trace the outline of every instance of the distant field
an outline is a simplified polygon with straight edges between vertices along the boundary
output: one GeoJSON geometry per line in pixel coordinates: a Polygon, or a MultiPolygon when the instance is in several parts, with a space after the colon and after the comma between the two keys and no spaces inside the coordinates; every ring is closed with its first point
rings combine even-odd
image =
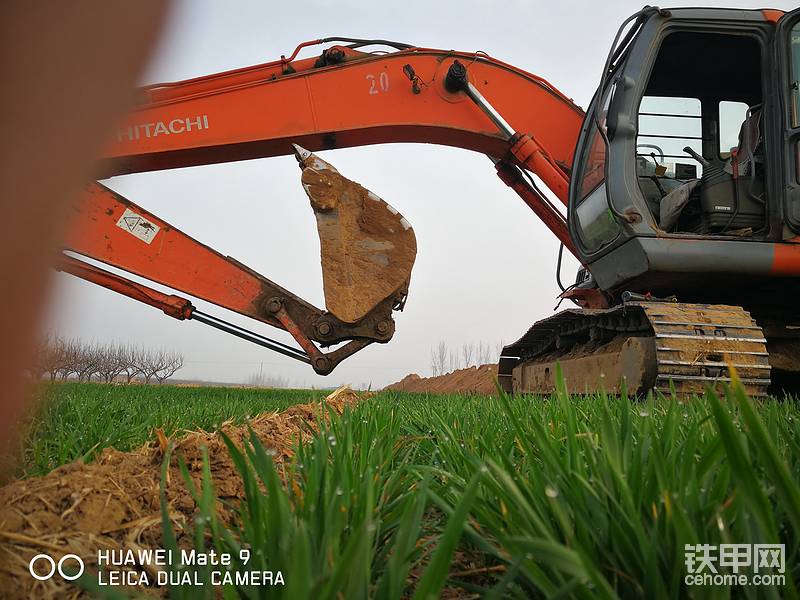
{"type": "Polygon", "coordinates": [[[264,390],[228,387],[193,387],[162,385],[110,385],[95,383],[44,383],[37,394],[37,408],[24,433],[22,444],[24,459],[19,474],[30,475],[43,474],[62,464],[81,458],[89,459],[106,446],[129,451],[152,438],[154,428],[159,427],[169,436],[180,429],[196,429],[213,430],[228,418],[241,423],[249,416],[276,410],[324,396],[327,392],[304,390],[264,390]]]}
{"type": "MultiPolygon", "coordinates": [[[[435,598],[445,589],[448,598],[560,598],[797,597],[800,571],[800,406],[796,400],[753,402],[737,391],[721,399],[713,394],[684,403],[666,397],[638,402],[600,396],[572,398],[560,392],[551,398],[432,396],[383,392],[335,418],[289,461],[276,469],[257,439],[245,454],[235,451],[234,461],[248,491],[236,526],[225,525],[214,512],[210,484],[199,497],[200,513],[193,539],[212,539],[215,548],[236,553],[243,543],[257,551],[247,569],[282,570],[287,586],[269,590],[273,598],[406,597],[435,598]],[[786,584],[773,588],[688,588],[684,585],[686,544],[785,544],[786,584]]],[[[45,411],[31,434],[28,473],[41,472],[58,463],[91,453],[101,446],[134,447],[150,436],[151,429],[212,428],[226,418],[238,418],[308,400],[311,392],[230,389],[67,385],[45,388],[45,411]]],[[[197,588],[175,588],[170,597],[194,597],[197,588]]],[[[168,528],[163,543],[171,544],[168,528]]]]}

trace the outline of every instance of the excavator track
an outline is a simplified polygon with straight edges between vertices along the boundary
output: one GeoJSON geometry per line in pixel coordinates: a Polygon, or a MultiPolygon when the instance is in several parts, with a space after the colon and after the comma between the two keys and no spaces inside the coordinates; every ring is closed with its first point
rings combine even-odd
{"type": "Polygon", "coordinates": [[[770,367],[765,337],[760,327],[743,307],[665,302],[630,302],[608,309],[567,310],[536,323],[521,339],[502,350],[499,366],[499,382],[505,391],[519,393],[548,393],[555,388],[556,365],[560,365],[569,393],[584,393],[603,389],[611,393],[619,393],[624,385],[629,393],[643,394],[650,390],[687,397],[731,381],[732,366],[746,390],[751,396],[765,396],[770,383],[770,367]]]}

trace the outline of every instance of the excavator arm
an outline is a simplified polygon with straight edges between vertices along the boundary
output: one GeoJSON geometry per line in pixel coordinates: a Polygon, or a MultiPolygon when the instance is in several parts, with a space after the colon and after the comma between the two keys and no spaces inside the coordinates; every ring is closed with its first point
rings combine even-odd
{"type": "MultiPolygon", "coordinates": [[[[351,228],[361,226],[373,245],[393,245],[401,234],[410,254],[416,250],[413,234],[394,209],[382,202],[380,216],[365,198],[381,200],[344,177],[331,206],[319,201],[320,188],[340,181],[337,171],[315,156],[312,151],[391,142],[425,142],[470,149],[490,156],[501,179],[518,193],[570,251],[572,247],[563,214],[539,190],[527,171],[534,173],[565,204],[573,151],[584,113],[545,80],[482,54],[435,50],[373,40],[325,39],[301,44],[290,57],[260,65],[179,82],[151,85],[139,90],[139,104],[119,126],[113,140],[98,163],[98,177],[281,155],[296,153],[303,169],[303,181],[321,228],[326,218],[349,219],[351,228]],[[301,48],[335,41],[348,43],[329,47],[315,58],[296,59],[301,48]],[[387,53],[368,53],[358,49],[379,42],[393,49],[387,53]],[[373,222],[384,219],[383,230],[376,232],[373,222]]],[[[159,308],[172,317],[199,320],[311,364],[318,373],[327,374],[345,357],[373,342],[387,342],[395,332],[391,311],[403,308],[413,257],[397,272],[393,285],[373,291],[372,304],[362,309],[320,310],[235,260],[205,246],[143,208],[96,182],[75,207],[73,223],[59,268],[159,308]],[[302,349],[292,348],[197,311],[188,300],[161,292],[76,258],[77,253],[290,332],[302,349]],[[335,351],[323,354],[314,342],[326,347],[347,341],[335,351]]],[[[342,239],[345,267],[341,278],[353,277],[352,240],[342,239]]],[[[350,295],[360,297],[367,287],[350,284],[350,295]]]]}

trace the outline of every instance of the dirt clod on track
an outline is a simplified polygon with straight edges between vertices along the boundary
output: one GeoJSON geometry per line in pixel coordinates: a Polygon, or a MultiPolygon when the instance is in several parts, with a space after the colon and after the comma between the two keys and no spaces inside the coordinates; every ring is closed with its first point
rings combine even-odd
{"type": "MultiPolygon", "coordinates": [[[[158,430],[154,440],[132,452],[121,452],[111,448],[104,450],[96,461],[88,464],[77,461],[58,468],[44,476],[18,480],[0,489],[0,595],[4,598],[62,598],[78,596],[76,588],[54,577],[46,581],[37,581],[28,572],[29,561],[39,553],[49,554],[57,562],[64,554],[75,553],[85,561],[87,571],[95,571],[99,549],[129,550],[162,548],[159,490],[164,449],[169,442],[158,430]]],[[[222,500],[236,500],[244,497],[242,485],[222,438],[216,433],[196,431],[173,436],[174,447],[167,488],[170,513],[181,545],[182,527],[195,512],[195,504],[179,470],[178,455],[184,458],[196,486],[201,482],[203,449],[207,448],[210,468],[217,496],[222,500]]],[[[281,412],[262,414],[251,420],[250,425],[265,447],[273,450],[275,463],[279,463],[290,457],[296,440],[312,435],[319,417],[326,413],[319,402],[293,406],[281,412]]],[[[326,398],[325,405],[337,413],[360,399],[350,388],[341,388],[326,398]]],[[[249,427],[226,423],[221,428],[240,448],[249,435],[249,427]]],[[[40,569],[46,572],[49,565],[43,562],[40,569]]],[[[65,563],[66,568],[76,564],[65,563]]]]}
{"type": "Polygon", "coordinates": [[[399,381],[386,387],[385,390],[391,390],[409,392],[442,394],[455,393],[471,393],[479,395],[492,395],[497,393],[496,383],[497,373],[497,366],[488,364],[477,367],[471,367],[454,371],[444,375],[427,378],[423,378],[416,374],[411,374],[399,381]]]}

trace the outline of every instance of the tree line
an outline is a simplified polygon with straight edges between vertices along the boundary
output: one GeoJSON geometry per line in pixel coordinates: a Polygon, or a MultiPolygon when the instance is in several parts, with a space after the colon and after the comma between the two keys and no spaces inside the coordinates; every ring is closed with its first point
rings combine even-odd
{"type": "Polygon", "coordinates": [[[477,343],[465,343],[459,348],[451,349],[445,340],[443,340],[431,348],[430,361],[432,376],[440,376],[459,369],[496,363],[505,344],[501,341],[493,347],[487,342],[481,341],[477,343]]]}
{"type": "Polygon", "coordinates": [[[47,377],[52,381],[74,379],[83,382],[94,381],[131,383],[137,381],[143,381],[148,384],[154,381],[160,384],[170,378],[183,366],[184,360],[183,355],[177,352],[164,349],[145,349],[128,344],[110,343],[88,343],[79,339],[65,339],[58,337],[50,337],[41,344],[37,350],[35,363],[30,370],[33,377],[40,379],[47,377]]]}

